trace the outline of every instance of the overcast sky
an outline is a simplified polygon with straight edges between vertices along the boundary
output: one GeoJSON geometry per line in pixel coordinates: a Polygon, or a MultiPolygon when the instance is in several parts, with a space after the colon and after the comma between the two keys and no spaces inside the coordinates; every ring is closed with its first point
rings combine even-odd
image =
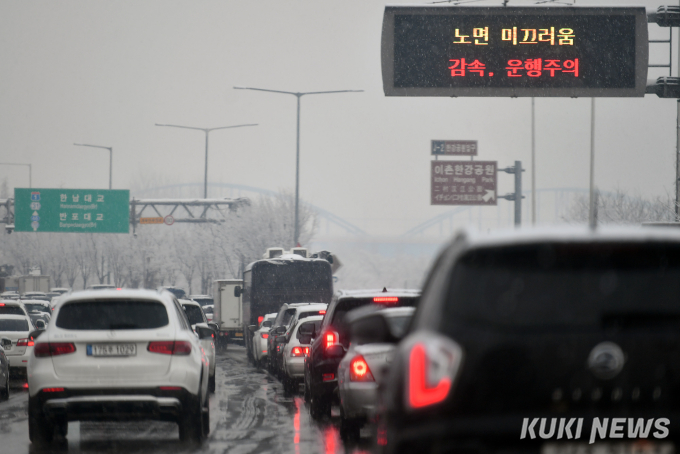
{"type": "MultiPolygon", "coordinates": [[[[497,160],[502,167],[521,159],[528,170],[530,153],[530,98],[386,98],[383,93],[380,60],[380,40],[384,2],[368,0],[184,1],[1,1],[0,13],[0,162],[32,162],[34,187],[105,188],[108,184],[108,151],[72,146],[75,141],[114,147],[113,188],[126,189],[142,178],[182,183],[203,182],[204,137],[202,132],[156,127],[159,122],[209,128],[254,122],[260,125],[211,133],[209,181],[241,184],[273,190],[293,190],[295,172],[295,97],[237,90],[232,86],[248,86],[290,91],[360,89],[366,92],[302,97],[301,134],[301,197],[375,234],[396,235],[448,209],[429,206],[430,139],[478,139],[481,160],[497,160]]],[[[643,98],[598,99],[596,121],[596,183],[603,190],[619,189],[648,196],[673,192],[677,102],[648,95],[643,98]]],[[[537,99],[537,188],[588,187],[590,99],[537,99]]],[[[27,187],[28,177],[25,169],[0,166],[0,179],[8,177],[11,187],[27,187]]],[[[668,50],[661,46],[651,49],[652,63],[666,63],[668,50]]],[[[669,2],[601,1],[597,4],[658,6],[669,2]]],[[[510,176],[500,176],[500,194],[512,188],[510,176]]],[[[666,31],[650,24],[650,36],[661,38],[666,31]]],[[[576,5],[589,6],[590,2],[579,0],[576,5]]],[[[664,74],[656,70],[650,78],[664,74]]],[[[517,5],[536,3],[515,1],[517,5]]]]}

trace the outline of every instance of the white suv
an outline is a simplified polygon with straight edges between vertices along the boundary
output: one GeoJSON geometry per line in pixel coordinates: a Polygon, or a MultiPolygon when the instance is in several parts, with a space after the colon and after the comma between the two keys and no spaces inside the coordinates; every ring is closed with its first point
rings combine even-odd
{"type": "MultiPolygon", "coordinates": [[[[28,366],[29,399],[28,414],[30,440],[37,445],[51,442],[55,432],[65,436],[68,421],[85,420],[161,420],[178,422],[180,439],[201,443],[209,431],[208,385],[209,367],[198,337],[193,331],[181,306],[171,293],[144,290],[100,291],[79,292],[64,296],[55,310],[52,322],[36,341],[28,366]]],[[[210,335],[209,330],[198,329],[200,336],[210,335]]]]}

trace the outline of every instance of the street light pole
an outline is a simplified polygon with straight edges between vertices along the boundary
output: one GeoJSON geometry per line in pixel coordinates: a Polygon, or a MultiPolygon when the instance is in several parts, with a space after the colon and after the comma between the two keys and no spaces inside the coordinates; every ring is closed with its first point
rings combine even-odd
{"type": "Polygon", "coordinates": [[[80,146],[97,148],[104,149],[108,150],[110,155],[109,172],[109,190],[113,189],[112,188],[112,147],[108,147],[96,145],[84,144],[74,143],[75,146],[80,146]]]}
{"type": "Polygon", "coordinates": [[[234,89],[251,90],[283,94],[294,95],[297,99],[297,115],[296,138],[296,166],[295,189],[294,237],[293,242],[293,246],[297,246],[299,242],[300,227],[299,224],[299,183],[300,129],[300,100],[302,96],[307,95],[332,94],[337,93],[362,92],[364,90],[342,90],[311,92],[292,92],[259,88],[245,87],[233,87],[234,89]]]}
{"type": "Polygon", "coordinates": [[[203,131],[205,134],[205,160],[204,183],[204,198],[208,199],[207,198],[208,167],[208,155],[209,133],[214,130],[227,129],[241,127],[252,126],[256,126],[259,124],[246,124],[229,126],[210,128],[202,128],[186,126],[167,124],[155,124],[156,126],[167,127],[171,127],[203,131]]]}
{"type": "Polygon", "coordinates": [[[0,165],[17,166],[27,166],[29,170],[29,188],[32,187],[32,165],[30,164],[16,163],[0,163],[0,165]]]}

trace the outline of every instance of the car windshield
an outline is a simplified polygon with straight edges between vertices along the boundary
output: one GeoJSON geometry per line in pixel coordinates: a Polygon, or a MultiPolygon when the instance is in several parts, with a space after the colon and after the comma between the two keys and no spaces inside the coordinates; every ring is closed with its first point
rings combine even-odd
{"type": "Polygon", "coordinates": [[[0,315],[25,315],[25,314],[21,307],[17,306],[9,305],[4,305],[0,304],[0,315]]]}
{"type": "Polygon", "coordinates": [[[680,247],[661,244],[604,244],[599,245],[545,244],[474,250],[467,254],[456,267],[451,278],[451,293],[457,296],[448,301],[443,319],[444,329],[457,321],[469,323],[523,328],[536,327],[599,325],[611,317],[657,317],[680,322],[680,307],[677,302],[680,291],[680,247]]]}
{"type": "Polygon", "coordinates": [[[29,331],[29,326],[27,320],[5,319],[0,318],[0,332],[7,331],[29,331]]]}
{"type": "Polygon", "coordinates": [[[120,300],[93,301],[71,302],[64,305],[60,308],[56,322],[56,327],[72,330],[130,330],[153,329],[165,326],[169,323],[167,312],[165,307],[162,303],[150,301],[120,300]]]}
{"type": "Polygon", "coordinates": [[[200,307],[195,306],[191,305],[183,305],[186,314],[189,321],[192,325],[199,323],[204,323],[205,321],[203,317],[203,314],[200,307]]]}

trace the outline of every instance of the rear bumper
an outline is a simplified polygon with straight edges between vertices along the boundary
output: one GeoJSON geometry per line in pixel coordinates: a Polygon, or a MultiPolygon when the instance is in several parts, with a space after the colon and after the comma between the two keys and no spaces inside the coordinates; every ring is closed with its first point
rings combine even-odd
{"type": "Polygon", "coordinates": [[[181,414],[182,404],[178,398],[166,397],[157,397],[146,395],[119,395],[117,396],[87,396],[48,400],[43,406],[43,410],[46,416],[51,419],[72,420],[103,420],[154,419],[165,420],[169,419],[174,420],[181,414]]]}
{"type": "Polygon", "coordinates": [[[178,390],[164,391],[157,389],[67,389],[61,392],[40,392],[34,397],[30,398],[30,403],[43,411],[46,417],[53,420],[68,421],[89,420],[106,421],[152,420],[171,421],[177,421],[184,408],[189,408],[191,400],[197,398],[185,390],[178,390]]]}
{"type": "MultiPolygon", "coordinates": [[[[26,351],[26,352],[20,355],[10,355],[6,354],[7,359],[11,368],[20,368],[27,369],[28,361],[33,349],[31,346],[30,351],[26,351]]],[[[29,348],[25,349],[29,350],[29,348]]]]}
{"type": "Polygon", "coordinates": [[[373,418],[375,412],[377,400],[377,384],[374,382],[367,383],[353,382],[345,382],[340,388],[339,392],[341,400],[341,404],[345,415],[349,418],[373,418]]]}
{"type": "Polygon", "coordinates": [[[285,364],[285,371],[289,378],[293,378],[300,379],[304,378],[304,357],[287,357],[285,364]]]}

